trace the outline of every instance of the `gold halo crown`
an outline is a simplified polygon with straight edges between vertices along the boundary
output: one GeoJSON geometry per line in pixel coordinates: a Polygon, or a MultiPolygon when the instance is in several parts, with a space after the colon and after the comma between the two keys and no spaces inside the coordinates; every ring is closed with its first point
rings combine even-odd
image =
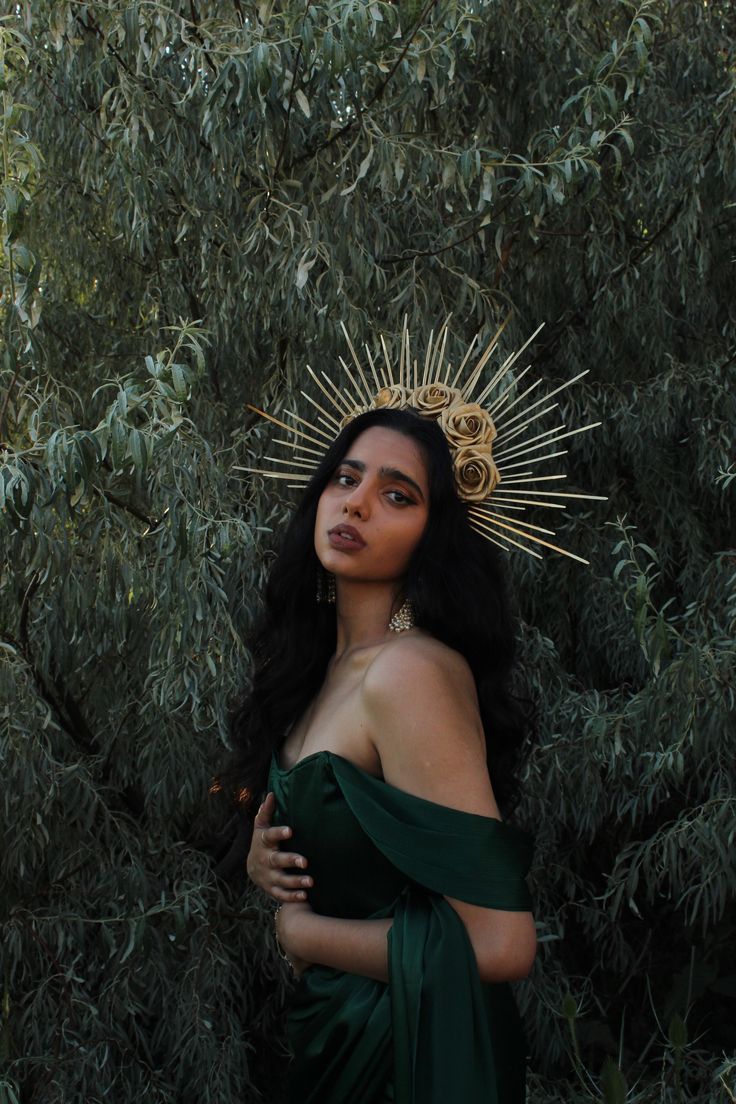
{"type": "Polygon", "coordinates": [[[402,333],[399,364],[396,372],[382,334],[380,339],[384,358],[376,363],[366,345],[370,382],[347,332],[342,325],[356,374],[342,357],[338,358],[348,382],[338,387],[323,370],[321,380],[308,364],[306,370],[332,409],[328,409],[302,389],[301,394],[318,412],[314,423],[289,410],[290,425],[249,403],[248,408],[288,432],[290,439],[275,441],[294,452],[289,460],[268,456],[263,459],[292,469],[239,468],[251,473],[290,480],[289,487],[304,487],[341,430],[360,414],[375,409],[411,409],[438,422],[450,446],[458,496],[468,503],[469,523],[478,533],[506,551],[514,546],[537,558],[542,558],[534,546],[546,547],[587,565],[588,561],[548,540],[555,532],[519,518],[529,507],[563,510],[571,499],[605,500],[605,496],[528,488],[528,484],[566,479],[565,474],[534,474],[535,465],[565,454],[568,449],[546,450],[563,440],[601,425],[598,421],[569,431],[563,421],[538,434],[533,424],[559,406],[548,401],[587,374],[587,369],[531,403],[524,403],[542,381],[538,379],[519,394],[516,387],[529,370],[529,366],[505,383],[504,378],[543,326],[539,326],[519,350],[508,357],[474,398],[483,372],[509,319],[501,326],[470,369],[468,365],[479,338],[476,334],[455,374],[449,361],[443,366],[450,319],[428,341],[422,369],[413,357],[406,318],[402,333]]]}

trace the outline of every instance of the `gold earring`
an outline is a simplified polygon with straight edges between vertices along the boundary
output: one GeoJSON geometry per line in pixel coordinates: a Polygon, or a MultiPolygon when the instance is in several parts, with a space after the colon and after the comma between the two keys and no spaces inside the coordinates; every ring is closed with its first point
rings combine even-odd
{"type": "Polygon", "coordinates": [[[415,624],[411,602],[407,599],[400,608],[391,618],[388,625],[389,631],[399,633],[413,628],[415,624]]]}

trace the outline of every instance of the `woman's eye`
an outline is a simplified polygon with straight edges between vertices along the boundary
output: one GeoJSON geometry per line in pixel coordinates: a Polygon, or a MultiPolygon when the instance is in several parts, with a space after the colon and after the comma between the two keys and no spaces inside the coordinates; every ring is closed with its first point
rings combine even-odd
{"type": "Polygon", "coordinates": [[[402,492],[396,490],[388,491],[389,496],[396,496],[391,500],[401,505],[406,504],[411,504],[412,500],[407,495],[402,492]]]}
{"type": "Polygon", "coordinates": [[[335,478],[336,482],[344,486],[350,486],[354,485],[356,481],[353,476],[347,473],[338,473],[335,478]]]}

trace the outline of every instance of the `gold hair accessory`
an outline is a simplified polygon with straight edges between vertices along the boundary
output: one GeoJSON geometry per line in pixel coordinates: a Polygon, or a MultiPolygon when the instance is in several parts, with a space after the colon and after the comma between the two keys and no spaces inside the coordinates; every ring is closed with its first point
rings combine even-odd
{"type": "Polygon", "coordinates": [[[288,487],[302,487],[309,481],[325,453],[345,425],[364,412],[377,409],[411,409],[438,422],[451,450],[457,493],[468,505],[469,523],[476,532],[507,552],[512,545],[540,559],[536,546],[546,547],[587,565],[585,559],[549,541],[555,531],[526,521],[518,516],[530,507],[562,510],[574,499],[606,500],[606,496],[539,489],[528,485],[566,479],[564,473],[536,475],[533,466],[567,453],[567,448],[547,451],[566,439],[599,426],[600,421],[569,430],[564,422],[538,433],[533,424],[559,406],[551,398],[587,374],[587,369],[533,402],[527,399],[542,381],[538,380],[519,392],[518,385],[530,367],[511,377],[511,368],[541,329],[540,325],[517,352],[508,356],[476,395],[486,366],[507,323],[507,318],[469,370],[468,365],[479,337],[475,336],[456,372],[444,357],[449,331],[449,318],[435,337],[431,332],[422,367],[413,356],[406,318],[403,327],[398,369],[392,364],[384,337],[380,337],[384,360],[377,363],[366,345],[367,366],[365,371],[343,324],[343,328],[354,367],[339,357],[346,381],[339,386],[322,370],[320,379],[308,364],[307,371],[328,405],[323,405],[302,389],[301,393],[317,412],[314,423],[289,410],[291,425],[249,404],[248,408],[288,432],[290,439],[275,442],[294,451],[291,460],[268,456],[264,459],[289,470],[239,468],[251,473],[289,480],[288,487]]]}

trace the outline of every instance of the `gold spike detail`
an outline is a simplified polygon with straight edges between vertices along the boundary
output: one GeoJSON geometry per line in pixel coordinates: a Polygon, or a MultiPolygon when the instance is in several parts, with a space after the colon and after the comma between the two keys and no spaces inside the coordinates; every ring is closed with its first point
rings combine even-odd
{"type": "Polygon", "coordinates": [[[295,412],[287,409],[285,412],[286,413],[297,422],[320,434],[327,442],[327,447],[331,444],[335,434],[320,429],[316,424],[310,422],[295,412]]]}
{"type": "Polygon", "coordinates": [[[383,380],[383,386],[388,388],[391,384],[392,376],[392,368],[389,353],[386,345],[385,336],[381,333],[380,340],[386,366],[386,371],[384,371],[383,365],[379,365],[381,376],[383,380]]]}
{"type": "Polygon", "coordinates": [[[529,446],[550,436],[551,434],[556,433],[565,428],[566,423],[563,422],[530,438],[525,441],[519,442],[503,450],[498,451],[496,458],[508,455],[516,450],[517,448],[529,446]]]}
{"type": "MultiPolygon", "coordinates": [[[[513,377],[505,389],[497,396],[492,405],[488,407],[488,411],[494,421],[494,424],[500,425],[500,421],[497,413],[506,403],[510,394],[523,378],[530,369],[530,365],[521,371],[517,377],[513,377]]],[[[541,378],[532,384],[524,394],[525,395],[535,389],[541,382],[541,378]]],[[[519,401],[518,397],[515,401],[519,401]]]]}
{"type": "MultiPolygon", "coordinates": [[[[548,508],[565,509],[566,507],[564,503],[541,501],[523,498],[509,498],[502,499],[496,503],[497,508],[502,510],[508,507],[517,510],[522,510],[530,506],[548,508]],[[512,503],[524,504],[511,506],[512,503]]],[[[493,498],[495,499],[499,489],[493,491],[493,498]]]]}
{"type": "Polygon", "coordinates": [[[292,449],[315,455],[321,458],[324,457],[326,450],[323,448],[319,450],[297,443],[274,438],[274,443],[276,443],[292,449]]]}
{"type": "Polygon", "coordinates": [[[482,372],[495,349],[497,345],[506,323],[504,322],[481,355],[478,361],[473,369],[469,378],[463,386],[461,390],[465,401],[469,401],[482,372]]]}
{"type": "Polygon", "coordinates": [[[517,547],[526,553],[537,559],[542,560],[541,554],[534,550],[522,544],[505,533],[501,534],[497,529],[488,526],[484,524],[477,518],[473,518],[469,523],[481,536],[495,543],[497,543],[490,534],[500,537],[507,542],[517,547]]]}
{"type": "Polygon", "coordinates": [[[438,354],[434,360],[430,368],[430,380],[434,373],[439,378],[442,371],[442,363],[449,334],[449,325],[452,315],[450,314],[446,320],[441,331],[434,349],[438,354]],[[441,336],[441,345],[439,340],[441,336]]]}
{"type": "MultiPolygon", "coordinates": [[[[460,379],[465,368],[470,358],[474,348],[479,339],[479,333],[476,333],[473,338],[459,366],[450,386],[454,388],[460,379]]],[[[445,384],[449,378],[449,369],[445,380],[445,384]]]]}
{"type": "MultiPolygon", "coordinates": [[[[345,411],[338,405],[333,397],[323,384],[316,374],[309,365],[306,365],[307,372],[317,385],[327,399],[332,405],[341,417],[344,415],[345,411]]],[[[339,425],[339,420],[337,420],[339,425]]]]}
{"type": "Polygon", "coordinates": [[[528,465],[533,465],[561,455],[566,455],[568,450],[564,449],[541,457],[537,457],[527,460],[517,462],[519,463],[504,464],[502,469],[501,465],[497,465],[499,472],[509,471],[514,468],[521,467],[528,465]]]}
{"type": "Polygon", "coordinates": [[[556,444],[562,440],[597,427],[602,423],[597,422],[565,432],[556,437],[551,438],[539,445],[531,446],[531,442],[525,442],[511,450],[498,455],[513,458],[523,455],[545,445],[556,444]]]}
{"type": "Polygon", "coordinates": [[[333,400],[333,404],[340,410],[343,416],[351,413],[351,408],[347,401],[345,396],[328,376],[326,372],[322,371],[321,374],[331,388],[338,401],[333,400]]]}
{"type": "Polygon", "coordinates": [[[266,455],[262,459],[270,462],[283,465],[296,465],[296,467],[312,469],[313,470],[317,468],[318,466],[317,462],[310,460],[299,460],[295,458],[291,458],[285,459],[266,455]]]}
{"type": "Polygon", "coordinates": [[[326,420],[328,425],[331,424],[339,430],[339,421],[334,416],[327,411],[313,398],[306,392],[300,389],[300,392],[306,400],[322,414],[326,420]]]}
{"type": "MultiPolygon", "coordinates": [[[[504,424],[505,429],[515,421],[527,414],[537,406],[549,400],[555,395],[580,379],[591,370],[585,369],[575,377],[563,383],[530,406],[518,414],[512,419],[504,424]]],[[[521,396],[507,409],[507,413],[515,405],[525,396],[521,396]]],[[[529,394],[528,390],[525,394],[529,394]]]]}
{"type": "Polygon", "coordinates": [[[376,394],[381,390],[381,386],[376,369],[375,364],[367,343],[365,346],[365,350],[372,375],[376,385],[376,394]]]}
{"type": "MultiPolygon", "coordinates": [[[[321,440],[304,433],[293,426],[291,426],[272,415],[265,412],[256,407],[251,404],[246,404],[247,408],[251,410],[277,425],[281,428],[292,434],[310,441],[315,444],[320,445],[326,450],[326,447],[321,440]]],[[[289,447],[297,447],[299,446],[295,443],[289,447]]]]}
{"type": "MultiPolygon", "coordinates": [[[[506,362],[504,362],[497,370],[490,381],[483,389],[476,401],[480,406],[485,401],[487,397],[494,389],[503,377],[506,371],[506,362]]],[[[513,386],[518,380],[523,377],[523,374],[510,382],[509,388],[513,386]]]]}
{"type": "MultiPolygon", "coordinates": [[[[558,552],[578,562],[588,565],[589,561],[563,548],[532,534],[528,534],[506,522],[494,521],[494,527],[499,526],[504,530],[509,530],[521,536],[525,539],[558,552]]],[[[480,524],[479,519],[474,519],[480,524]]],[[[496,531],[495,528],[491,531],[496,531]]]]}
{"type": "Polygon", "coordinates": [[[430,333],[426,350],[424,367],[422,377],[421,385],[425,387],[429,379],[429,373],[431,362],[433,358],[433,349],[434,329],[430,333]]]}
{"type": "Polygon", "coordinates": [[[305,473],[291,472],[278,472],[262,469],[239,466],[233,466],[233,469],[266,476],[278,479],[288,479],[292,478],[308,482],[311,477],[305,473]]]}
{"type": "MultiPolygon", "coordinates": [[[[586,493],[579,493],[555,491],[550,491],[534,490],[532,493],[538,496],[548,496],[558,498],[589,499],[603,501],[608,501],[608,496],[603,496],[586,493]]],[[[516,494],[520,492],[510,491],[500,487],[496,487],[493,492],[494,496],[501,494],[505,495],[516,494]]]]}
{"type": "MultiPolygon", "coordinates": [[[[504,430],[498,432],[497,436],[494,440],[494,444],[508,443],[524,431],[530,424],[549,413],[558,408],[559,404],[554,403],[544,408],[522,423],[509,433],[504,430]]],[[[558,428],[563,428],[566,423],[560,422],[558,428]]]]}
{"type": "Polygon", "coordinates": [[[502,543],[501,541],[479,526],[471,519],[469,522],[470,527],[481,537],[505,552],[509,552],[510,550],[508,543],[502,543]]]}
{"type": "Polygon", "coordinates": [[[353,408],[365,405],[360,388],[358,387],[347,363],[341,355],[338,358],[342,367],[355,390],[357,400],[344,384],[342,386],[343,395],[351,401],[353,408]]]}
{"type": "Polygon", "coordinates": [[[566,474],[558,474],[541,476],[537,475],[529,478],[521,478],[515,475],[514,479],[505,481],[507,487],[510,485],[515,485],[521,483],[526,483],[538,481],[549,481],[567,478],[566,474]]]}
{"type": "MultiPolygon", "coordinates": [[[[531,523],[520,519],[516,519],[518,525],[526,529],[530,529],[551,536],[555,536],[555,531],[531,523]]],[[[476,507],[469,512],[479,515],[485,518],[494,518],[499,517],[503,521],[503,516],[488,508],[483,509],[476,507]]]]}
{"type": "MultiPolygon", "coordinates": [[[[361,364],[344,323],[340,322],[355,366],[365,388],[365,392],[366,396],[365,405],[369,405],[371,401],[371,396],[370,389],[366,381],[361,364]]],[[[357,391],[357,385],[354,384],[357,391]]]]}

